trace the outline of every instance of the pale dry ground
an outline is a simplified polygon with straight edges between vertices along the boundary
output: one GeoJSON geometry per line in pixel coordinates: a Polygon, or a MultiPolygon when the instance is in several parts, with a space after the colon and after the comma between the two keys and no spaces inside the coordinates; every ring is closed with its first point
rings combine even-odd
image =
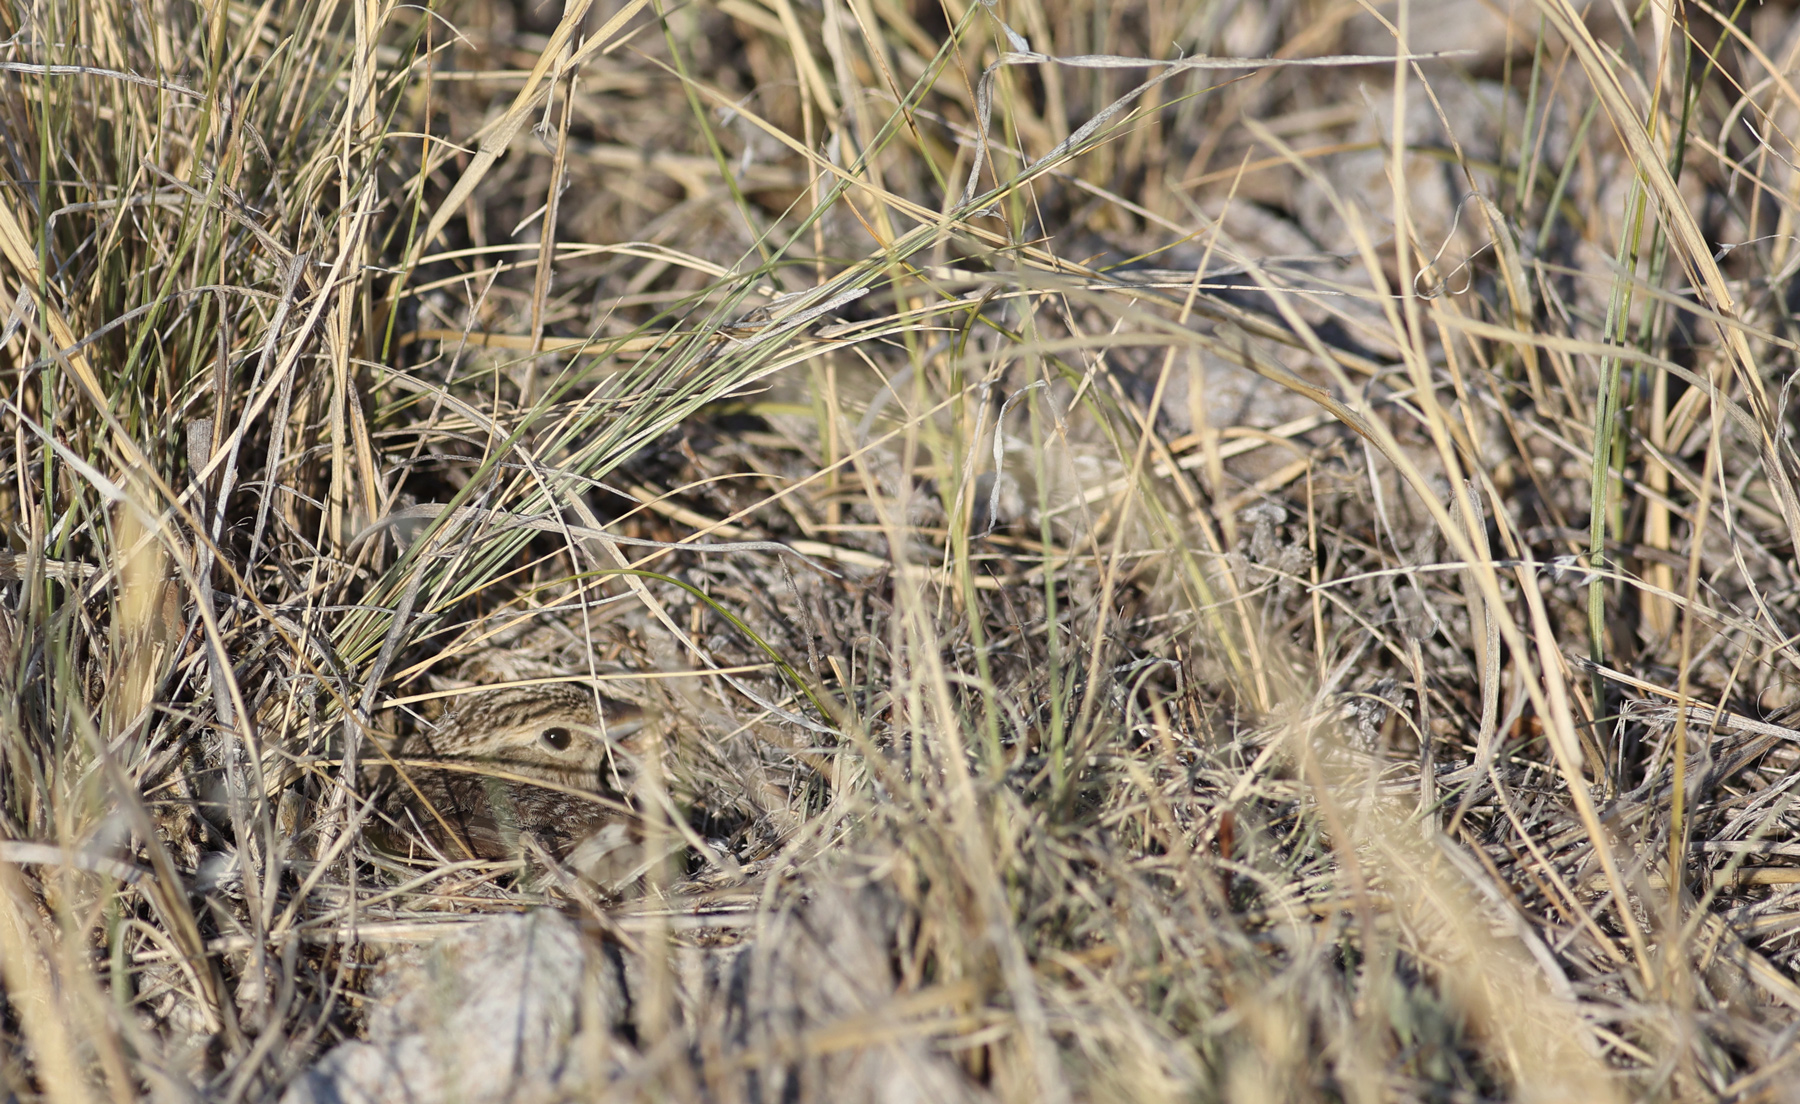
{"type": "Polygon", "coordinates": [[[1569,0],[1148,0],[1133,4],[855,0],[251,4],[42,0],[0,4],[0,521],[0,1089],[16,1100],[641,1099],[668,1100],[1790,1100],[1800,1019],[1800,869],[1791,829],[1800,687],[1794,303],[1800,22],[1791,4],[1572,7],[1569,0]],[[486,702],[579,701],[593,691],[638,707],[619,733],[570,713],[577,772],[541,724],[467,726],[486,702]]]}

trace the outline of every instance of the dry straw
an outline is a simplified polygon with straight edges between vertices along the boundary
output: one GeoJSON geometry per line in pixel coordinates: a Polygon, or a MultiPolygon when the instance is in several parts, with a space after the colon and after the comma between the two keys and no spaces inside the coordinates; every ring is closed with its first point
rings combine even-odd
{"type": "MultiPolygon", "coordinates": [[[[1122,5],[876,0],[451,4],[13,1],[0,14],[0,954],[0,1079],[20,1100],[275,1100],[333,1084],[342,1040],[458,1050],[382,994],[404,946],[531,907],[575,917],[585,1021],[516,1081],[546,1099],[1457,1100],[1787,1100],[1800,989],[1792,782],[1797,746],[1794,248],[1800,23],[1781,5],[1165,0],[1122,5]],[[407,803],[447,698],[567,683],[630,699],[655,719],[607,761],[608,876],[518,824],[490,826],[504,853],[466,854],[407,803]]],[[[486,770],[487,794],[531,781],[486,770]]]]}

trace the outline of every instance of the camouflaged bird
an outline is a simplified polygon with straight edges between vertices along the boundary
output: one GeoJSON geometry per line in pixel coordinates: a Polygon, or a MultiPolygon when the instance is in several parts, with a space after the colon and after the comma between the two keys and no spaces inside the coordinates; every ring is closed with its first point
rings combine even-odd
{"type": "Polygon", "coordinates": [[[590,690],[568,683],[506,688],[469,695],[405,758],[443,762],[448,770],[412,763],[394,790],[403,821],[409,819],[449,857],[462,857],[464,846],[479,859],[514,859],[526,854],[525,835],[593,881],[604,885],[629,875],[634,842],[640,837],[634,815],[621,797],[628,768],[619,753],[621,742],[645,727],[645,713],[634,704],[596,697],[590,690]]]}

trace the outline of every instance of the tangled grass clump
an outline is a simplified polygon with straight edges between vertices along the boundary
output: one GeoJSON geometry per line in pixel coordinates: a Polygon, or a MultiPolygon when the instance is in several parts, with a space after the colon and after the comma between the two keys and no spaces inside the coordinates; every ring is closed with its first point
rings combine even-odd
{"type": "Polygon", "coordinates": [[[0,897],[0,1079],[17,1099],[307,1100],[359,1054],[460,1052],[427,1004],[394,976],[543,930],[602,1015],[546,1043],[544,1099],[1345,1100],[1783,1100],[1800,996],[1791,785],[1800,748],[1793,262],[1799,25],[1791,5],[1575,7],[1566,0],[1147,0],[1139,5],[779,0],[614,4],[11,2],[0,15],[0,897]],[[549,681],[631,698],[651,720],[607,749],[634,860],[596,879],[504,823],[510,857],[480,857],[402,815],[415,748],[464,694],[549,681]]]}

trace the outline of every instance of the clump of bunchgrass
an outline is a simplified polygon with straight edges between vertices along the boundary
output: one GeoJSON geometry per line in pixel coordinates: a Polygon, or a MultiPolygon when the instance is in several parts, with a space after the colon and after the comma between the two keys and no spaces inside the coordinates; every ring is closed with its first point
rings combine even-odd
{"type": "Polygon", "coordinates": [[[0,945],[10,1091],[51,1098],[275,1098],[319,1052],[362,1029],[367,968],[386,949],[489,911],[565,908],[616,954],[635,1009],[599,1096],[844,1099],[900,1083],[938,1099],[1752,1098],[1775,1091],[1797,989],[1786,780],[1793,765],[1795,466],[1789,422],[1793,90],[1778,76],[1799,24],[1778,10],[1577,16],[1572,10],[1150,3],[1100,16],[1054,5],[595,5],[20,6],[5,9],[3,267],[7,558],[0,561],[0,945]],[[449,853],[393,813],[399,749],[470,685],[570,678],[634,698],[659,720],[619,755],[642,863],[613,885],[587,882],[526,839],[510,863],[449,853]]]}

